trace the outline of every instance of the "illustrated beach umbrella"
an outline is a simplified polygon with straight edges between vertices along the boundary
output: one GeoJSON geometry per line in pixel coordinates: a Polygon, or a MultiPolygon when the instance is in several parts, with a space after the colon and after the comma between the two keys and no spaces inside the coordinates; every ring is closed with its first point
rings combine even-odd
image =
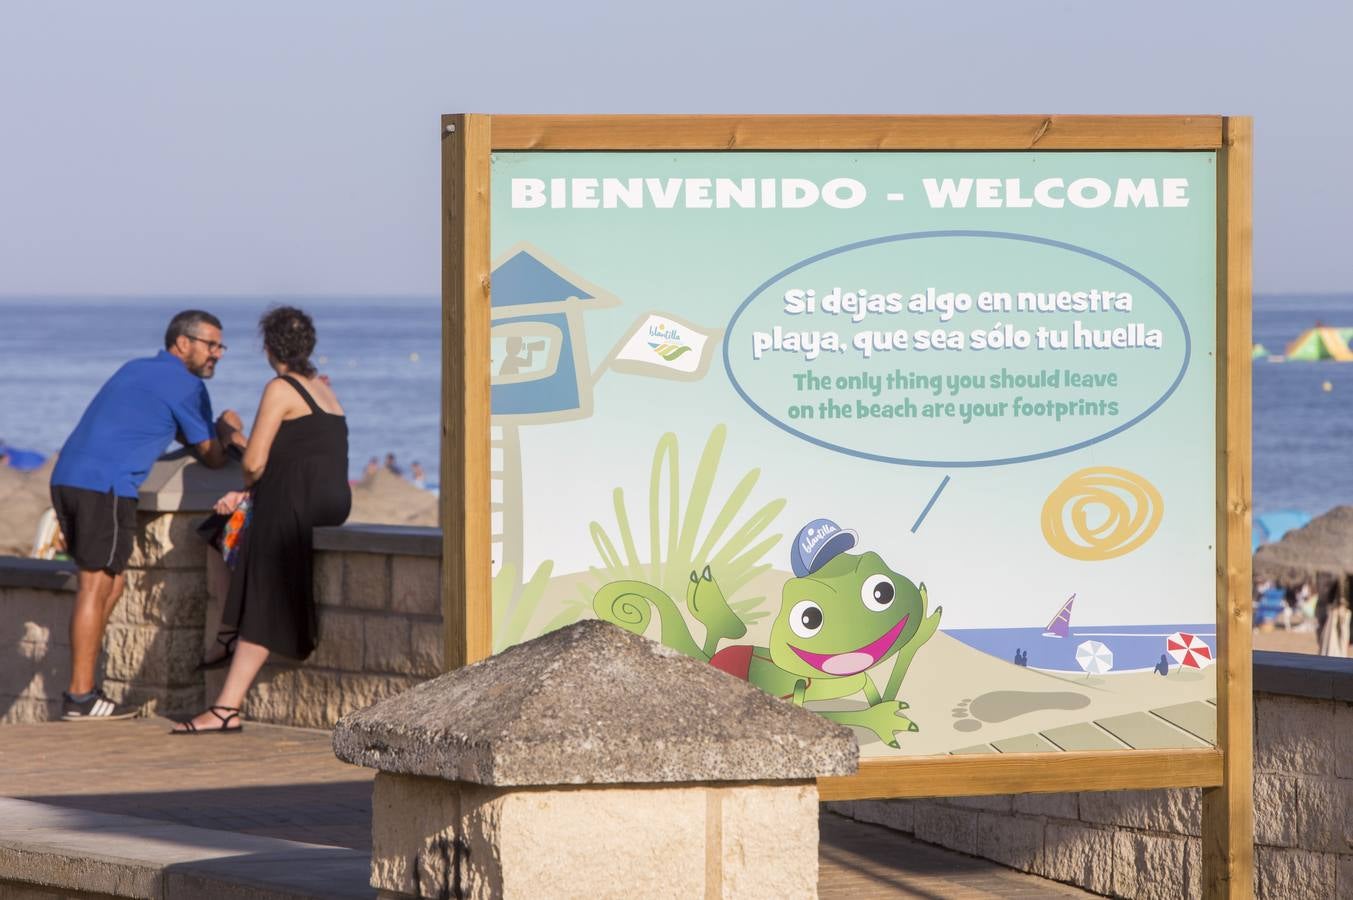
{"type": "Polygon", "coordinates": [[[1182,667],[1188,667],[1200,669],[1205,668],[1215,662],[1211,649],[1204,641],[1190,633],[1176,632],[1166,638],[1166,649],[1170,656],[1182,667]]]}
{"type": "Polygon", "coordinates": [[[1076,652],[1076,660],[1082,669],[1091,675],[1106,673],[1113,668],[1113,653],[1106,645],[1099,641],[1089,640],[1078,645],[1076,652]]]}

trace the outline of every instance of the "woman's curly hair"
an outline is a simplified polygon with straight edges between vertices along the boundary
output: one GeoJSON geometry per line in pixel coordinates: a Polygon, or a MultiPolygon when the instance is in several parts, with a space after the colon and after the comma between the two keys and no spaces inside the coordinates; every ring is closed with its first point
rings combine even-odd
{"type": "Polygon", "coordinates": [[[313,321],[303,310],[289,306],[281,306],[267,310],[259,321],[259,330],[265,349],[278,361],[286,365],[289,370],[304,377],[312,377],[316,370],[309,360],[316,343],[316,334],[313,321]]]}

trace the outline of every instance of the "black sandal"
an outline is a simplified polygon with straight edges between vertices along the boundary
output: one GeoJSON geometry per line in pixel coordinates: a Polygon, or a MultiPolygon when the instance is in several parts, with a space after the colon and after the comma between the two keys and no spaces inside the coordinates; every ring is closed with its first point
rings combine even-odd
{"type": "Polygon", "coordinates": [[[220,728],[210,729],[199,729],[191,719],[178,723],[186,727],[182,730],[173,729],[168,733],[171,735],[187,735],[234,734],[242,732],[243,728],[242,723],[234,727],[228,727],[231,721],[239,718],[239,708],[218,705],[208,706],[206,711],[211,712],[222,724],[220,728]],[[222,716],[218,710],[225,710],[229,715],[222,716]]]}
{"type": "Polygon", "coordinates": [[[208,661],[204,659],[197,664],[194,671],[203,671],[219,669],[228,666],[233,657],[239,638],[238,631],[219,632],[215,638],[216,644],[224,648],[224,652],[221,657],[208,661]]]}

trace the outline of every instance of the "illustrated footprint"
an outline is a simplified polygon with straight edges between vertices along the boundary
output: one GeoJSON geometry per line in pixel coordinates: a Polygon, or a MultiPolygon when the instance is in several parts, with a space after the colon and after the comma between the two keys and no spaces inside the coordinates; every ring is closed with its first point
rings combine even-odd
{"type": "Polygon", "coordinates": [[[993,691],[972,699],[964,700],[951,711],[956,720],[953,727],[960,732],[972,732],[980,729],[983,723],[999,723],[1028,713],[1049,710],[1072,710],[1084,708],[1090,704],[1090,698],[1083,694],[1063,691],[1057,692],[993,691]]]}
{"type": "Polygon", "coordinates": [[[982,722],[970,716],[970,706],[973,702],[971,698],[964,698],[951,712],[954,718],[958,720],[954,724],[954,729],[963,732],[970,732],[978,730],[982,727],[982,722]]]}

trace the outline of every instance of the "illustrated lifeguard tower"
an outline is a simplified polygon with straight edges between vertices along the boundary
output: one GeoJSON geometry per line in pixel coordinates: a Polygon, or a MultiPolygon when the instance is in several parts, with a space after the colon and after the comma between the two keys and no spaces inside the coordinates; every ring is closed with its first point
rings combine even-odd
{"type": "Polygon", "coordinates": [[[586,311],[620,305],[618,300],[525,244],[511,248],[494,266],[491,276],[491,460],[493,528],[495,571],[508,564],[521,574],[524,552],[523,543],[520,426],[588,418],[592,413],[592,388],[594,381],[587,352],[583,316],[586,311]]]}

